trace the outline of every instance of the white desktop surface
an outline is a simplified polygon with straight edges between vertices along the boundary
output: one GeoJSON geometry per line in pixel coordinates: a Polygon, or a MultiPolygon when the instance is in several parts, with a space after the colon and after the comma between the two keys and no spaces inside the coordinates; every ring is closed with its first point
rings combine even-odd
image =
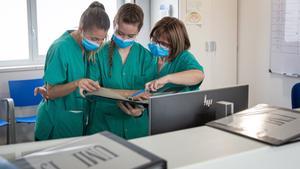
{"type": "MultiPolygon", "coordinates": [[[[204,126],[185,130],[158,135],[132,140],[130,141],[136,144],[155,154],[159,155],[160,157],[165,158],[168,162],[168,167],[173,168],[181,167],[186,166],[193,164],[202,163],[239,154],[250,151],[254,151],[266,146],[265,144],[261,143],[242,137],[229,133],[209,127],[204,126]]],[[[200,166],[197,165],[199,169],[200,166]]]]}
{"type": "Polygon", "coordinates": [[[250,139],[226,132],[205,126],[206,127],[201,127],[178,131],[165,134],[132,140],[130,141],[142,147],[151,152],[160,156],[168,161],[168,168],[207,169],[251,169],[255,168],[264,169],[296,169],[300,168],[300,160],[299,156],[300,152],[300,142],[285,145],[277,147],[267,145],[250,139]]]}
{"type": "MultiPolygon", "coordinates": [[[[129,140],[133,143],[167,160],[168,162],[168,168],[178,168],[199,169],[204,168],[221,169],[231,169],[260,168],[273,169],[280,168],[285,169],[300,168],[300,162],[299,158],[300,150],[300,142],[299,142],[278,147],[273,147],[250,139],[212,128],[204,126],[195,128],[146,137],[137,139],[129,140]]],[[[13,152],[18,155],[22,152],[31,151],[56,145],[67,141],[71,139],[62,139],[58,140],[46,141],[41,142],[17,144],[16,145],[0,146],[0,154],[7,158],[11,158],[13,152]]]]}

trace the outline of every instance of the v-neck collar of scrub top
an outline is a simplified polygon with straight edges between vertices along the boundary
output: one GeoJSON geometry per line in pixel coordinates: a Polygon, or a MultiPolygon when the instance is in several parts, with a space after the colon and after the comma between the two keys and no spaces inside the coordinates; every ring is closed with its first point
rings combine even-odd
{"type": "MultiPolygon", "coordinates": [[[[165,75],[170,73],[170,69],[175,69],[174,65],[175,66],[178,65],[181,60],[182,56],[186,54],[187,51],[185,50],[181,52],[171,61],[165,61],[161,69],[159,71],[159,67],[157,70],[158,70],[158,76],[160,77],[165,76],[165,75]]],[[[157,61],[158,63],[158,60],[157,61]]],[[[157,65],[158,67],[158,64],[157,65]]]]}
{"type": "Polygon", "coordinates": [[[126,59],[124,63],[122,62],[122,58],[121,54],[120,54],[118,49],[120,48],[115,48],[115,51],[117,55],[115,56],[118,56],[118,59],[117,59],[120,64],[120,66],[121,64],[123,68],[127,66],[129,62],[130,64],[131,62],[127,60],[131,59],[129,60],[136,59],[133,55],[134,55],[136,48],[137,44],[135,41],[134,44],[130,47],[130,51],[129,51],[126,59]]]}
{"type": "Polygon", "coordinates": [[[158,75],[160,75],[165,72],[168,72],[168,68],[169,70],[168,66],[169,68],[172,63],[173,62],[174,62],[176,58],[174,60],[170,62],[166,60],[164,62],[161,68],[159,68],[158,59],[157,62],[157,67],[158,75]]]}

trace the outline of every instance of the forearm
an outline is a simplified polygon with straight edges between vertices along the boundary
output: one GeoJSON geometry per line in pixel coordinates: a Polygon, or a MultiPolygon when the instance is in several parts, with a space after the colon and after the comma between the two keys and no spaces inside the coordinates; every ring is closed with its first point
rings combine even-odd
{"type": "Polygon", "coordinates": [[[74,81],[72,82],[67,83],[65,84],[57,85],[51,86],[53,85],[47,85],[47,94],[49,97],[49,99],[54,99],[65,96],[69,94],[75,90],[77,89],[78,85],[78,81],[74,81]]]}
{"type": "Polygon", "coordinates": [[[202,71],[198,70],[189,70],[181,72],[180,72],[167,75],[164,77],[162,78],[167,78],[167,82],[169,83],[181,85],[185,85],[189,86],[198,84],[204,79],[204,75],[202,71]]]}

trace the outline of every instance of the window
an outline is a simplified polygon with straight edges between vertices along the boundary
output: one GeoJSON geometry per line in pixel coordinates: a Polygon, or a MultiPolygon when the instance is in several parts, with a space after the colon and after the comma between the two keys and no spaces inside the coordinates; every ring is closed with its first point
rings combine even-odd
{"type": "MultiPolygon", "coordinates": [[[[3,37],[0,43],[1,47],[0,54],[0,67],[3,66],[31,65],[36,64],[44,64],[45,55],[52,42],[60,36],[67,30],[74,30],[78,28],[80,17],[83,12],[94,0],[55,0],[47,1],[39,0],[21,1],[19,0],[1,1],[0,10],[0,17],[2,24],[0,31],[3,37]]],[[[109,32],[109,36],[113,33],[112,26],[112,22],[117,10],[117,2],[121,0],[97,0],[103,4],[111,21],[111,28],[109,32]]]]}
{"type": "Polygon", "coordinates": [[[0,62],[4,61],[8,61],[19,60],[29,59],[29,46],[28,27],[28,23],[26,5],[27,7],[26,1],[14,0],[7,1],[3,1],[4,4],[0,5],[0,15],[1,25],[0,30],[2,38],[2,41],[0,41],[1,50],[0,51],[0,62]]]}
{"type": "MultiPolygon", "coordinates": [[[[58,0],[53,0],[49,1],[37,1],[37,12],[38,40],[39,44],[38,49],[38,56],[45,56],[46,52],[53,41],[61,35],[67,30],[77,29],[79,24],[79,20],[81,15],[84,11],[94,0],[62,0],[64,1],[58,0]]],[[[105,9],[109,16],[111,21],[111,26],[112,24],[113,16],[115,16],[117,6],[116,1],[107,0],[100,1],[105,7],[105,9]]]]}

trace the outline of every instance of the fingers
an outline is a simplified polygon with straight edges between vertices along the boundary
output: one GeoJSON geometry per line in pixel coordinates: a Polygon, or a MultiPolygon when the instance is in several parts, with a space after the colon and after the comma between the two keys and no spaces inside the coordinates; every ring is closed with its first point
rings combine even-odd
{"type": "Polygon", "coordinates": [[[152,89],[152,85],[153,81],[151,81],[147,83],[146,82],[145,89],[149,91],[154,91],[152,89]]]}
{"type": "Polygon", "coordinates": [[[141,115],[143,111],[143,109],[137,108],[135,108],[131,105],[129,104],[131,103],[125,102],[126,103],[122,102],[118,102],[117,104],[120,108],[120,109],[126,113],[127,114],[131,116],[132,116],[136,117],[141,115]]]}
{"type": "Polygon", "coordinates": [[[127,107],[129,111],[131,116],[135,116],[136,117],[141,115],[142,113],[142,109],[138,108],[134,108],[130,103],[125,103],[125,104],[127,107]]]}
{"type": "Polygon", "coordinates": [[[34,88],[34,95],[35,97],[38,93],[38,87],[34,88]]]}
{"type": "Polygon", "coordinates": [[[154,80],[152,81],[147,83],[145,88],[148,90],[153,91],[157,91],[159,82],[157,81],[159,80],[154,80]]]}
{"type": "Polygon", "coordinates": [[[89,92],[90,92],[100,89],[100,87],[99,83],[94,81],[90,79],[81,79],[79,82],[79,83],[78,87],[89,92]]]}
{"type": "Polygon", "coordinates": [[[168,83],[167,77],[165,75],[164,77],[151,81],[147,83],[146,83],[145,87],[147,90],[154,91],[154,92],[161,88],[166,84],[168,83]]]}
{"type": "Polygon", "coordinates": [[[140,100],[138,101],[148,100],[150,98],[151,94],[147,92],[143,92],[145,93],[139,95],[135,97],[133,97],[133,100],[140,100]]]}
{"type": "Polygon", "coordinates": [[[117,104],[122,111],[129,115],[131,115],[129,110],[128,109],[123,103],[124,102],[119,102],[121,101],[117,102],[117,104]]]}
{"type": "Polygon", "coordinates": [[[83,92],[84,90],[81,88],[79,88],[79,92],[81,96],[85,98],[85,96],[83,92]]]}
{"type": "Polygon", "coordinates": [[[99,83],[100,82],[96,81],[91,80],[93,84],[93,85],[96,89],[100,89],[101,88],[99,83]]]}
{"type": "Polygon", "coordinates": [[[125,102],[125,104],[129,111],[132,111],[134,108],[127,102],[125,102]]]}
{"type": "Polygon", "coordinates": [[[47,93],[47,89],[44,87],[36,87],[34,90],[34,96],[37,96],[37,94],[41,94],[43,98],[48,99],[49,99],[49,97],[47,93]]]}

